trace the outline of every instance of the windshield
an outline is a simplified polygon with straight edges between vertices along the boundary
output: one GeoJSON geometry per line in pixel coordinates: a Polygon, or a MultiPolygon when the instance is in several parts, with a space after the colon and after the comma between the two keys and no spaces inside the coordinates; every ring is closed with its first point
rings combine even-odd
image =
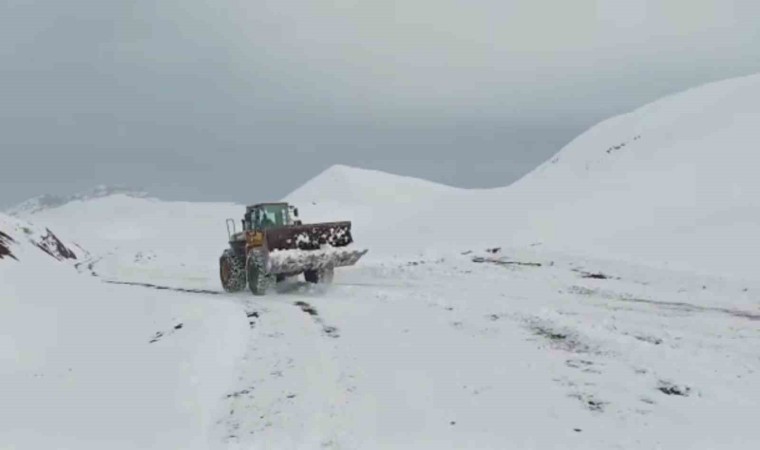
{"type": "Polygon", "coordinates": [[[286,204],[277,204],[275,205],[264,205],[259,210],[260,212],[257,227],[263,229],[289,225],[289,212],[286,204]]]}

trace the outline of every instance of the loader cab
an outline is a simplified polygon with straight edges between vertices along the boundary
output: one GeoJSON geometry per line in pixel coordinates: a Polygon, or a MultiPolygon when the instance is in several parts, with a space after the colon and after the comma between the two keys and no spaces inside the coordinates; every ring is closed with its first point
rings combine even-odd
{"type": "Polygon", "coordinates": [[[301,223],[297,219],[298,213],[297,209],[285,203],[269,203],[265,204],[259,204],[247,207],[246,212],[243,218],[243,231],[261,231],[266,229],[283,227],[301,223]]]}

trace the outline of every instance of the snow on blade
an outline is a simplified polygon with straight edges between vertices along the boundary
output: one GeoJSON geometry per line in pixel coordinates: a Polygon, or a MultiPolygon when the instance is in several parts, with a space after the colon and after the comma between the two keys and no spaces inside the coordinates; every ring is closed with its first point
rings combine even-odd
{"type": "Polygon", "coordinates": [[[325,246],[316,250],[301,250],[297,249],[279,250],[274,250],[269,254],[268,267],[268,271],[274,274],[296,272],[303,270],[317,270],[325,268],[350,266],[356,264],[358,260],[369,251],[366,249],[356,249],[352,246],[340,247],[325,246]]]}

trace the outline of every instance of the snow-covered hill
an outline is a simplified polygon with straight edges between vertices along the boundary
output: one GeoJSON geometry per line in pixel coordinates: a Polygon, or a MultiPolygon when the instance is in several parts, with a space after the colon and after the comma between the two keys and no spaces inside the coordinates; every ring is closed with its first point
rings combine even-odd
{"type": "Polygon", "coordinates": [[[68,196],[63,196],[50,194],[46,194],[29,199],[7,210],[6,213],[15,216],[25,216],[49,209],[60,207],[74,201],[85,201],[120,194],[138,198],[146,196],[146,192],[124,187],[100,185],[88,191],[68,196]]]}
{"type": "Polygon", "coordinates": [[[522,246],[540,243],[552,249],[623,260],[630,260],[683,270],[755,278],[754,257],[760,250],[760,178],[755,174],[760,158],[754,147],[760,140],[760,75],[716,83],[680,93],[602,123],[578,137],[555,156],[510,187],[487,190],[462,190],[360,169],[334,167],[287,197],[307,205],[302,208],[310,213],[320,205],[330,205],[322,211],[344,211],[358,223],[357,232],[375,246],[399,250],[448,244],[452,247],[505,244],[522,246]]]}
{"type": "Polygon", "coordinates": [[[668,264],[672,267],[756,278],[753,260],[760,247],[760,179],[756,174],[760,155],[755,149],[760,137],[760,75],[711,84],[669,97],[598,125],[576,139],[550,160],[508,189],[509,206],[520,210],[528,218],[515,229],[519,241],[540,241],[549,246],[616,258],[668,264]]]}
{"type": "Polygon", "coordinates": [[[15,254],[36,254],[42,252],[48,257],[58,261],[73,264],[89,257],[89,253],[76,243],[63,240],[49,229],[40,227],[28,221],[0,213],[0,250],[0,254],[18,260],[20,258],[15,254]]]}
{"type": "Polygon", "coordinates": [[[116,449],[169,448],[207,449],[216,413],[212,407],[225,392],[234,366],[241,353],[248,324],[239,306],[228,302],[208,302],[204,296],[146,290],[102,283],[96,278],[76,271],[91,258],[81,247],[60,239],[51,230],[20,219],[0,214],[0,357],[0,448],[112,448],[116,449]]]}
{"type": "Polygon", "coordinates": [[[429,202],[436,202],[456,193],[459,189],[415,178],[389,174],[379,171],[355,168],[343,165],[334,165],[297,189],[287,196],[287,200],[308,206],[328,201],[333,202],[339,207],[346,205],[363,208],[378,206],[385,208],[390,207],[401,209],[410,205],[414,208],[429,202]]]}
{"type": "Polygon", "coordinates": [[[80,269],[111,279],[146,282],[173,279],[175,285],[202,289],[219,288],[216,279],[211,286],[206,282],[208,277],[218,272],[218,257],[227,244],[227,234],[224,221],[227,217],[234,217],[238,222],[245,208],[241,205],[213,203],[167,202],[144,196],[135,196],[118,193],[94,198],[73,200],[57,207],[19,215],[40,224],[45,224],[71,237],[92,253],[92,258],[80,269]]]}
{"type": "Polygon", "coordinates": [[[448,242],[456,245],[455,241],[461,242],[463,221],[449,206],[462,203],[461,199],[468,195],[467,191],[422,180],[370,170],[337,165],[323,172],[287,196],[286,200],[298,205],[305,220],[327,221],[343,218],[353,221],[354,235],[361,244],[370,247],[373,253],[385,254],[394,253],[411,253],[448,242]]]}

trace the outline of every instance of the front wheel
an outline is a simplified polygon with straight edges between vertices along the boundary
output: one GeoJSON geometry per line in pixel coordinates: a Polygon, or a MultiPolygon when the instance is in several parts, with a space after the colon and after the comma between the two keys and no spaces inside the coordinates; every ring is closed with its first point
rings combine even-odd
{"type": "Polygon", "coordinates": [[[308,270],[304,272],[304,277],[307,282],[312,283],[328,284],[332,283],[334,275],[334,268],[330,267],[316,270],[308,270]]]}
{"type": "Polygon", "coordinates": [[[243,258],[237,255],[230,249],[224,251],[220,259],[220,279],[223,287],[226,292],[238,292],[243,290],[246,286],[245,262],[243,258]]]}
{"type": "Polygon", "coordinates": [[[247,266],[246,268],[249,288],[254,295],[259,296],[265,295],[270,283],[270,277],[266,270],[266,262],[265,255],[259,252],[252,251],[247,258],[247,266]]]}

